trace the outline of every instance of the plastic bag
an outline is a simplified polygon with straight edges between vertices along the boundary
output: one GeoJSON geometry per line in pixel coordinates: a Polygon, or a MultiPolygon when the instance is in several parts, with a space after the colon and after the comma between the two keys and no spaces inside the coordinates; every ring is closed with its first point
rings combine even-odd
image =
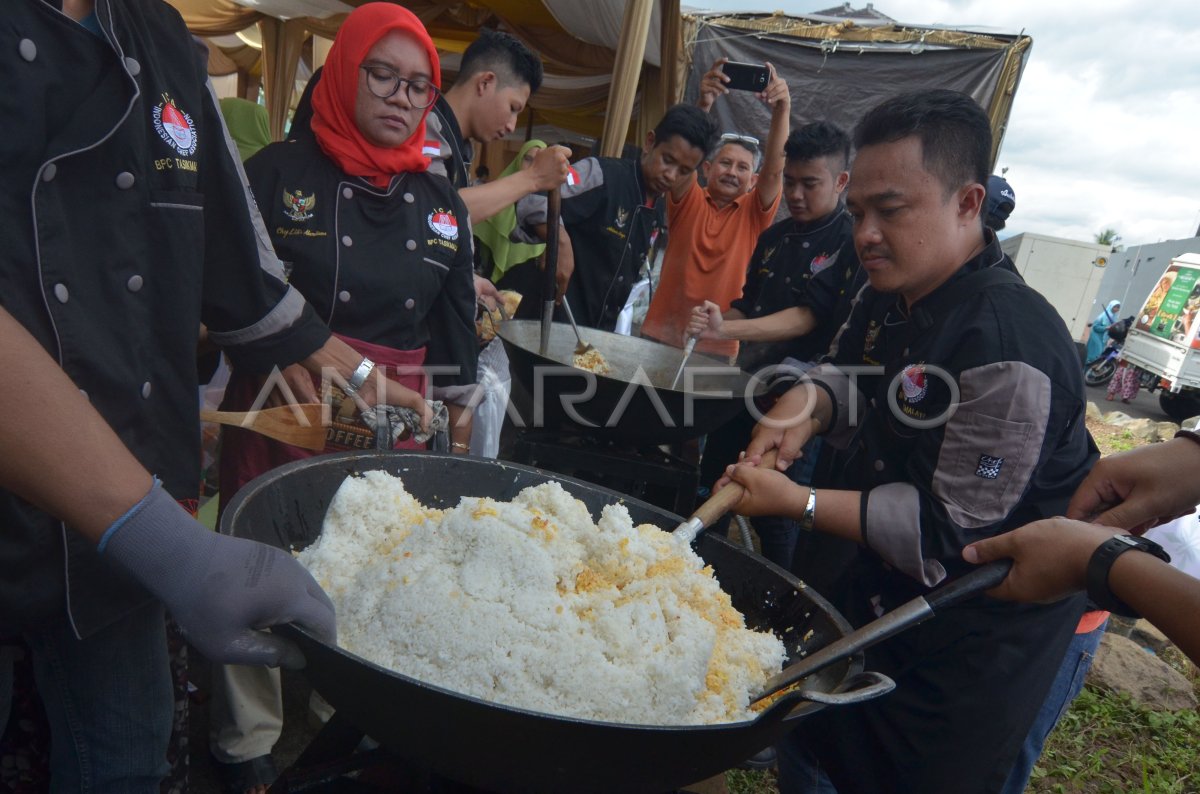
{"type": "Polygon", "coordinates": [[[470,455],[494,459],[498,454],[501,430],[505,418],[511,387],[511,378],[508,358],[502,343],[499,339],[495,339],[480,352],[478,359],[477,380],[481,395],[474,407],[470,448],[470,455]]]}

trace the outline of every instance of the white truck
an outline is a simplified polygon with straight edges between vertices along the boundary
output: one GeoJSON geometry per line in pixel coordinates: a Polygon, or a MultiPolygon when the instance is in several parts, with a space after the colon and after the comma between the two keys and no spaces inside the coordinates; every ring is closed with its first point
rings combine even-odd
{"type": "Polygon", "coordinates": [[[1141,380],[1151,391],[1161,388],[1160,407],[1173,420],[1179,422],[1200,414],[1200,339],[1197,335],[1200,330],[1200,253],[1186,253],[1173,259],[1157,282],[1138,314],[1126,338],[1120,358],[1141,369],[1141,380]]]}

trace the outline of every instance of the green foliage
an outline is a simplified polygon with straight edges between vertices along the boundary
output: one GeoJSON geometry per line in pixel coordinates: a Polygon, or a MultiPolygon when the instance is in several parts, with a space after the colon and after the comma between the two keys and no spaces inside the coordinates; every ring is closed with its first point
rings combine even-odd
{"type": "Polygon", "coordinates": [[[1189,710],[1175,713],[1150,710],[1133,702],[1127,695],[1100,691],[1087,687],[1080,695],[1049,738],[1041,758],[1034,769],[1028,790],[1034,794],[1051,793],[1123,794],[1134,791],[1188,794],[1200,790],[1200,712],[1189,710]]]}
{"type": "Polygon", "coordinates": [[[1126,451],[1144,445],[1145,441],[1135,438],[1132,433],[1126,430],[1119,435],[1111,439],[1108,446],[1108,454],[1126,451]]]}
{"type": "Polygon", "coordinates": [[[1107,245],[1117,247],[1121,237],[1117,230],[1111,227],[1107,227],[1095,235],[1095,242],[1102,245],[1107,245]]]}

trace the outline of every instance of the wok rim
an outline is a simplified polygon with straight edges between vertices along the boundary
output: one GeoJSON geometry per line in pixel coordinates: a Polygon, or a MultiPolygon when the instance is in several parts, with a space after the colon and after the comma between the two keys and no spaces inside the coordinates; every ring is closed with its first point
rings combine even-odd
{"type": "MultiPolygon", "coordinates": [[[[558,366],[572,367],[582,373],[589,373],[599,379],[615,384],[630,385],[633,381],[582,369],[542,354],[535,348],[528,347],[505,334],[505,330],[518,327],[538,327],[541,321],[525,319],[507,319],[501,322],[496,334],[503,344],[515,347],[534,357],[558,366]]],[[[687,359],[689,368],[696,366],[706,366],[717,367],[735,372],[739,387],[738,391],[732,399],[737,400],[762,396],[770,389],[765,381],[758,381],[758,387],[749,395],[745,394],[746,385],[751,381],[752,375],[734,364],[715,358],[710,355],[693,351],[687,359]]],[[[682,359],[684,350],[648,337],[620,334],[599,329],[585,329],[593,333],[634,339],[646,345],[677,353],[682,359]]],[[[649,387],[654,391],[682,395],[693,394],[680,387],[661,386],[650,383],[649,387]]],[[[570,324],[554,321],[552,327],[560,327],[573,334],[570,324]]],[[[594,345],[598,351],[601,345],[594,345]]]]}
{"type": "MultiPolygon", "coordinates": [[[[768,723],[787,721],[796,707],[809,701],[797,689],[782,696],[752,719],[732,722],[668,725],[608,722],[530,710],[447,689],[381,666],[338,645],[324,641],[299,624],[289,623],[277,627],[285,637],[292,631],[324,648],[399,681],[477,705],[543,720],[562,721],[600,729],[674,732],[700,730],[717,731],[742,730],[768,723]]],[[[231,530],[244,503],[293,472],[309,468],[324,467],[345,461],[393,461],[408,458],[461,458],[451,453],[422,450],[351,450],[320,455],[289,462],[260,475],[240,489],[223,512],[218,525],[218,533],[236,537],[231,530]]],[[[686,519],[665,509],[594,483],[532,466],[503,460],[468,457],[473,463],[497,466],[567,482],[611,497],[609,503],[628,503],[650,511],[663,513],[677,526],[686,519]]],[[[796,591],[805,590],[808,598],[816,599],[843,637],[854,630],[845,617],[822,596],[793,574],[759,555],[754,555],[756,563],[782,575],[787,585],[796,591]]],[[[725,545],[736,551],[752,554],[727,539],[704,531],[693,543],[710,542],[725,545]]],[[[857,653],[845,658],[849,666],[841,681],[847,680],[865,667],[862,653],[857,653]]],[[[346,476],[374,470],[386,470],[382,466],[376,469],[348,470],[346,476]]],[[[283,547],[286,540],[281,538],[278,548],[291,554],[293,549],[283,547]]],[[[790,661],[790,657],[784,659],[783,670],[790,661]]]]}

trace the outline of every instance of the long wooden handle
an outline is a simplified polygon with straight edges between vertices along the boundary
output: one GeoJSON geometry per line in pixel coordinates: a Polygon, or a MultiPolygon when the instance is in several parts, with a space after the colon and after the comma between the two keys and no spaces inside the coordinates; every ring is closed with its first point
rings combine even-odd
{"type": "Polygon", "coordinates": [[[542,301],[541,332],[539,346],[539,354],[545,357],[548,353],[550,335],[556,297],[556,279],[558,260],[559,221],[561,198],[557,188],[547,192],[547,230],[546,245],[543,256],[542,301]]]}
{"type": "MultiPolygon", "coordinates": [[[[741,499],[745,491],[744,487],[735,482],[731,482],[719,491],[714,494],[693,512],[692,517],[699,519],[704,527],[711,526],[734,507],[741,499]]],[[[772,449],[762,455],[759,467],[774,469],[777,457],[777,451],[772,449]]]]}
{"type": "Polygon", "coordinates": [[[281,406],[258,411],[246,412],[201,410],[200,417],[203,421],[241,427],[282,442],[318,451],[324,448],[326,431],[321,422],[322,405],[318,404],[301,404],[293,406],[281,406]]]}

